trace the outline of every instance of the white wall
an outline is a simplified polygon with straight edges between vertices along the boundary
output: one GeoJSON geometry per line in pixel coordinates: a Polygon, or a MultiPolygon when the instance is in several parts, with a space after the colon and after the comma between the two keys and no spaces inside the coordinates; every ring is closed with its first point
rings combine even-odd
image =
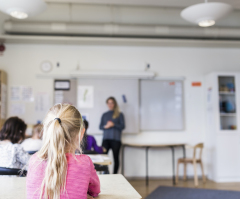
{"type": "Polygon", "coordinates": [[[5,20],[9,19],[10,17],[7,15],[1,12],[0,13],[0,34],[3,34],[4,30],[3,25],[5,20]]]}
{"type": "MultiPolygon", "coordinates": [[[[53,101],[53,81],[50,79],[37,79],[35,75],[41,73],[40,68],[40,63],[45,60],[49,60],[55,65],[52,73],[65,75],[76,68],[78,61],[82,70],[143,70],[146,63],[150,63],[152,71],[156,71],[159,76],[173,77],[184,76],[186,79],[184,83],[185,87],[185,110],[186,130],[182,131],[169,132],[142,132],[137,135],[123,135],[123,142],[146,143],[178,143],[182,142],[192,144],[199,142],[205,141],[205,130],[204,75],[213,71],[235,71],[239,70],[239,58],[240,50],[228,48],[201,48],[157,47],[129,47],[117,46],[113,47],[109,46],[75,46],[53,45],[34,45],[8,44],[4,56],[0,56],[0,69],[5,70],[8,74],[8,94],[12,85],[25,85],[32,86],[35,93],[44,91],[51,94],[51,104],[53,101]],[[200,87],[191,87],[191,81],[201,81],[203,85],[200,87]],[[60,62],[60,68],[56,67],[56,62],[60,62]]],[[[150,150],[149,164],[150,176],[159,177],[167,177],[172,174],[171,161],[171,154],[169,149],[159,150],[155,149],[150,150]]],[[[145,175],[145,154],[143,149],[132,149],[128,148],[125,153],[126,155],[125,174],[129,177],[137,176],[140,177],[145,175]]],[[[44,116],[34,114],[34,103],[30,102],[26,104],[26,114],[21,116],[29,123],[34,123],[38,120],[44,116]]],[[[177,158],[182,155],[181,149],[177,149],[176,154],[177,158]]],[[[8,116],[11,116],[10,111],[11,103],[9,100],[8,107],[8,116]]],[[[192,175],[192,168],[189,166],[188,174],[192,175]]],[[[101,136],[97,136],[99,145],[101,141],[101,136]]],[[[7,98],[10,99],[10,93],[7,98]]]]}

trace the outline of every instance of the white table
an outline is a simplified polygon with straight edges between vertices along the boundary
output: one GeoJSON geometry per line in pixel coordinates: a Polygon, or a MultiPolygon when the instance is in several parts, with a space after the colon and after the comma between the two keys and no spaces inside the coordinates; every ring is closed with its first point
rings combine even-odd
{"type": "Polygon", "coordinates": [[[84,154],[89,156],[92,157],[100,157],[104,160],[102,162],[94,161],[93,160],[92,158],[91,158],[94,164],[97,164],[107,166],[112,164],[112,163],[108,155],[98,154],[84,154]]]}
{"type": "MultiPolygon", "coordinates": [[[[124,177],[120,174],[117,174],[113,175],[99,175],[99,177],[101,185],[101,192],[97,198],[100,199],[140,199],[142,198],[139,194],[124,177]]],[[[0,175],[0,198],[3,199],[26,199],[26,178],[22,177],[1,177],[0,175]]]]}
{"type": "Polygon", "coordinates": [[[186,156],[185,147],[186,144],[185,143],[171,144],[145,144],[123,143],[122,146],[122,173],[124,176],[124,149],[127,147],[144,148],[146,149],[146,183],[147,187],[149,183],[148,170],[148,152],[149,148],[170,148],[172,152],[172,163],[173,175],[172,177],[173,181],[173,185],[177,184],[176,183],[175,178],[175,153],[174,148],[177,147],[182,147],[183,151],[183,158],[187,157],[186,156]]]}

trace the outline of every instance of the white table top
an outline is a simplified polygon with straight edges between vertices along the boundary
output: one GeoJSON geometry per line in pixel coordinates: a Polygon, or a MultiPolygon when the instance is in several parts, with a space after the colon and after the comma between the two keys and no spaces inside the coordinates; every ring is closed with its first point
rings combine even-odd
{"type": "Polygon", "coordinates": [[[92,160],[94,164],[105,165],[110,165],[112,164],[111,160],[108,155],[98,154],[86,154],[84,155],[88,155],[92,160]],[[98,157],[99,157],[104,161],[97,161],[98,157]],[[94,158],[95,157],[97,158],[94,158]]]}
{"type": "MultiPolygon", "coordinates": [[[[97,198],[100,199],[140,199],[142,198],[138,193],[124,177],[120,174],[117,174],[113,175],[99,175],[99,177],[101,185],[101,192],[97,198]]],[[[9,199],[26,199],[26,178],[22,177],[1,177],[0,175],[0,198],[9,199]]]]}

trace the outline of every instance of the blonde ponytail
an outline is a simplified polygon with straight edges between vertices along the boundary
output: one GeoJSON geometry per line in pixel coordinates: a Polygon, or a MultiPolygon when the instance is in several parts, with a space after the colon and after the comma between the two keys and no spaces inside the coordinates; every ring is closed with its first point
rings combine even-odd
{"type": "MultiPolygon", "coordinates": [[[[38,151],[38,156],[41,160],[45,160],[47,165],[46,166],[45,175],[41,187],[40,199],[42,198],[49,199],[59,199],[61,194],[65,192],[66,179],[67,173],[67,164],[66,153],[70,153],[78,149],[80,150],[80,143],[75,142],[78,135],[79,137],[83,126],[82,117],[78,110],[73,106],[66,104],[57,104],[50,109],[44,121],[43,126],[43,145],[39,152],[38,151]]],[[[80,137],[78,141],[80,142],[80,137]]]]}

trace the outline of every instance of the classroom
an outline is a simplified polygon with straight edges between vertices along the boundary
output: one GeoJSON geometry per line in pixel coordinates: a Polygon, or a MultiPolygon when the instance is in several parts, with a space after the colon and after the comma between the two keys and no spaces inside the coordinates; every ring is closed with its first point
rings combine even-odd
{"type": "Polygon", "coordinates": [[[235,0],[87,0],[8,0],[0,2],[0,198],[17,199],[59,199],[72,198],[91,199],[95,198],[104,199],[195,199],[235,199],[240,197],[240,120],[240,2],[235,0]]]}

